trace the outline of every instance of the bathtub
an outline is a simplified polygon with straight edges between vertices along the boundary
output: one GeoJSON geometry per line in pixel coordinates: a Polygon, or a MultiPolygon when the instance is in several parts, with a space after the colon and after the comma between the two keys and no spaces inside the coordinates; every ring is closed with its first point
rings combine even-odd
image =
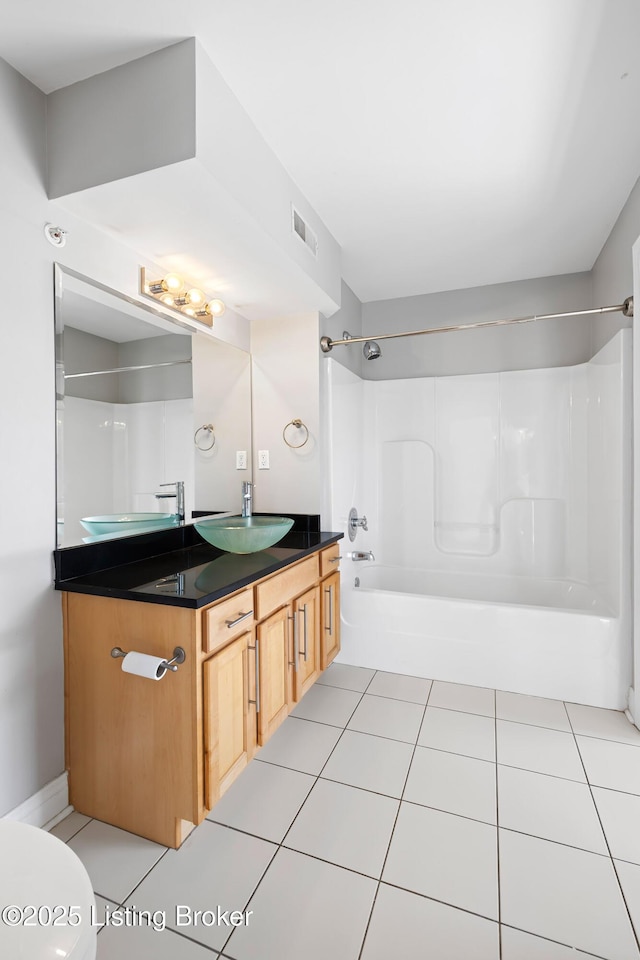
{"type": "Polygon", "coordinates": [[[631,680],[630,643],[622,622],[587,585],[566,581],[500,576],[463,575],[379,565],[352,564],[342,575],[342,648],[340,661],[389,671],[623,710],[631,680]]]}

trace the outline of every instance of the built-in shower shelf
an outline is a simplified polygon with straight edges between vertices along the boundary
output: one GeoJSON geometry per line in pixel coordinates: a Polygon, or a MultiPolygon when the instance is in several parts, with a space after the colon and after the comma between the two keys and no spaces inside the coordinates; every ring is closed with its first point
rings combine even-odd
{"type": "Polygon", "coordinates": [[[449,522],[435,521],[434,526],[435,545],[442,553],[476,556],[488,556],[493,554],[499,549],[499,528],[497,524],[481,524],[457,522],[449,522]]]}

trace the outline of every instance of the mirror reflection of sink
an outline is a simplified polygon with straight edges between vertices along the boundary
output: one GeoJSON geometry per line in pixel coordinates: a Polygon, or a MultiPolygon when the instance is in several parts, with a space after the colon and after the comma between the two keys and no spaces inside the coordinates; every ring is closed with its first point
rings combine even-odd
{"type": "Polygon", "coordinates": [[[261,551],[281,540],[294,524],[291,518],[254,515],[250,517],[235,516],[220,518],[205,519],[194,523],[194,527],[201,537],[214,546],[227,552],[239,554],[249,554],[261,551]]]}
{"type": "Polygon", "coordinates": [[[98,536],[106,534],[117,534],[126,535],[130,533],[142,533],[178,525],[178,514],[151,512],[147,513],[139,512],[101,515],[82,518],[80,522],[87,531],[94,536],[98,536]]]}

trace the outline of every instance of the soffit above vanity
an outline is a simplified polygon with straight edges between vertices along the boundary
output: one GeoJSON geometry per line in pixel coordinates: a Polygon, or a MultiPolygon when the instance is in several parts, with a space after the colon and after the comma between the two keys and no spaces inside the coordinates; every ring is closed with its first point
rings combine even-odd
{"type": "Polygon", "coordinates": [[[47,102],[48,192],[64,209],[112,234],[167,270],[181,270],[250,320],[314,311],[330,316],[340,304],[340,247],[276,158],[198,43],[192,38],[49,94],[47,102]],[[316,257],[292,229],[294,207],[318,240],[316,257]]]}

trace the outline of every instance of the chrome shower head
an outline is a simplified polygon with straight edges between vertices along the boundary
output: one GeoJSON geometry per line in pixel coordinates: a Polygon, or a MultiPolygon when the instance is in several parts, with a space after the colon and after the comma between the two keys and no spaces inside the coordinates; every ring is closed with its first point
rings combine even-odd
{"type": "Polygon", "coordinates": [[[374,341],[366,341],[363,348],[363,352],[365,359],[370,360],[379,358],[381,355],[381,349],[378,343],[374,341]]]}

